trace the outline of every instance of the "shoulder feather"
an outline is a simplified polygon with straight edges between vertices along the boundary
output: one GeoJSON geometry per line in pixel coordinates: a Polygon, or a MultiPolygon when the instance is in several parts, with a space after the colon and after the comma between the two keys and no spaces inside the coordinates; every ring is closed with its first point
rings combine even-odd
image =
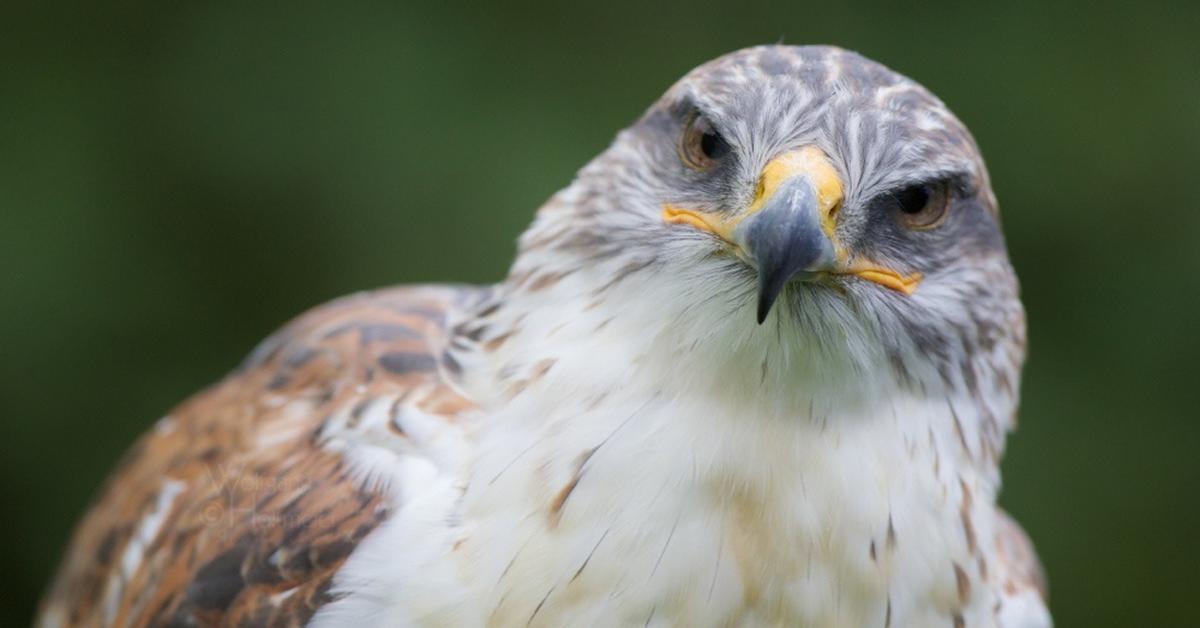
{"type": "MultiPolygon", "coordinates": [[[[129,451],[76,531],[43,607],[40,622],[44,626],[159,625],[300,625],[333,598],[331,579],[360,541],[401,505],[394,495],[357,474],[344,449],[326,443],[364,415],[376,399],[406,399],[419,390],[424,418],[449,422],[473,405],[457,392],[455,366],[446,349],[450,320],[486,293],[473,288],[403,288],[349,296],[306,313],[263,342],[232,375],[177,407],[129,451]]],[[[402,429],[390,436],[402,440],[402,429]]]]}

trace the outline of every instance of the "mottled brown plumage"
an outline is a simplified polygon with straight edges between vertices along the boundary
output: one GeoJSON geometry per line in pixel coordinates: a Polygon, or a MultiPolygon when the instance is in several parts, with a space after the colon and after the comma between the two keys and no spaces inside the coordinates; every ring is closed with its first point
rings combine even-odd
{"type": "Polygon", "coordinates": [[[379,487],[364,486],[337,452],[321,445],[323,427],[334,416],[353,422],[374,398],[421,390],[419,405],[450,420],[471,405],[454,392],[442,363],[448,310],[477,294],[468,290],[398,289],[347,297],[304,315],[262,344],[236,373],[177,407],[127,454],[74,535],[59,574],[44,604],[46,617],[61,619],[69,626],[242,625],[303,625],[320,606],[331,600],[330,579],[356,545],[388,515],[388,503],[379,487]],[[151,517],[161,521],[151,532],[138,528],[151,517]],[[159,496],[176,482],[178,491],[164,501],[159,496]]]}

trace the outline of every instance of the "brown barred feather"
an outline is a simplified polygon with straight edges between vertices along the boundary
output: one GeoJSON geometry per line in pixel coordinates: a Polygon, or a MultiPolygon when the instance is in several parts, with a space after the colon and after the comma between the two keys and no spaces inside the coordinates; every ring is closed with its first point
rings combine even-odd
{"type": "Polygon", "coordinates": [[[182,404],[130,450],[75,533],[57,577],[43,605],[42,625],[89,626],[115,625],[280,626],[302,625],[329,600],[331,580],[358,543],[387,517],[392,506],[381,492],[363,486],[337,452],[320,447],[320,434],[327,418],[383,395],[396,396],[420,387],[436,391],[421,402],[424,410],[453,418],[473,405],[453,392],[440,368],[450,311],[484,295],[470,288],[392,289],[347,297],[307,313],[264,342],[234,374],[182,404]]]}

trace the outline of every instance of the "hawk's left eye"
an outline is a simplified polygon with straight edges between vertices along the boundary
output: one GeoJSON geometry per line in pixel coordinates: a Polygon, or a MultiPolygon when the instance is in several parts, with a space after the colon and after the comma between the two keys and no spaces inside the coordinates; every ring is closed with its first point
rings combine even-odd
{"type": "Polygon", "coordinates": [[[680,155],[685,164],[695,169],[706,170],[713,167],[729,150],[729,144],[704,116],[694,112],[689,118],[682,135],[679,150],[680,155]]]}
{"type": "Polygon", "coordinates": [[[947,182],[932,182],[912,185],[893,193],[891,197],[898,211],[900,222],[911,229],[929,229],[939,225],[946,214],[950,203],[950,194],[947,182]]]}

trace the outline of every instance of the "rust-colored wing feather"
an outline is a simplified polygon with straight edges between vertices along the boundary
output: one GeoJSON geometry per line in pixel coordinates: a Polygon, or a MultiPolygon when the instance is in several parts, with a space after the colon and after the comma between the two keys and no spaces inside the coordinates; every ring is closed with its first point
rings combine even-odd
{"type": "Polygon", "coordinates": [[[322,446],[322,431],[331,416],[351,417],[379,397],[405,398],[419,388],[423,410],[450,420],[472,405],[453,389],[456,366],[446,352],[448,316],[484,296],[481,290],[465,288],[410,288],[367,293],[344,298],[305,314],[263,343],[234,374],[182,404],[139,441],[126,456],[75,533],[59,573],[43,605],[41,623],[48,626],[245,625],[300,625],[331,599],[330,580],[355,546],[397,507],[382,491],[365,484],[335,449],[322,446]]]}

